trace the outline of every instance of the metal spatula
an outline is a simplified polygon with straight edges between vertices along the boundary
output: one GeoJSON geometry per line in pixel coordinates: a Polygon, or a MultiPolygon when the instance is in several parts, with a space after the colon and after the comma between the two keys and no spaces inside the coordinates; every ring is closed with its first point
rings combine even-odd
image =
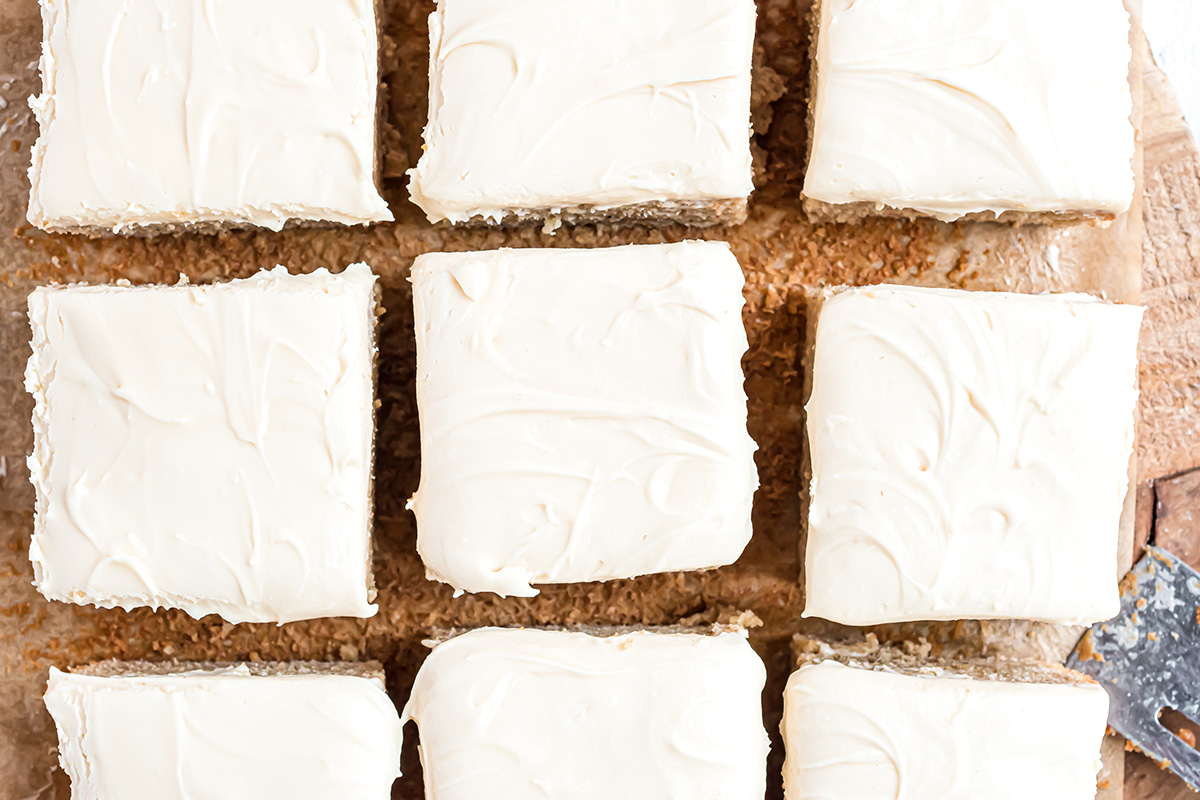
{"type": "Polygon", "coordinates": [[[1109,725],[1152,758],[1179,775],[1194,790],[1200,791],[1200,752],[1159,722],[1163,710],[1174,709],[1193,721],[1200,721],[1200,574],[1167,551],[1152,547],[1121,583],[1121,614],[1112,620],[1095,625],[1085,634],[1067,661],[1067,667],[1094,677],[1110,694],[1109,725]]]}

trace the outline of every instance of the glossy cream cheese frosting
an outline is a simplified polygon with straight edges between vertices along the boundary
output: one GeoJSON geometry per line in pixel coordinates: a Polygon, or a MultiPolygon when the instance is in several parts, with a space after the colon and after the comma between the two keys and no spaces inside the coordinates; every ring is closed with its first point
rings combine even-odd
{"type": "Polygon", "coordinates": [[[880,286],[848,290],[825,300],[819,311],[807,427],[812,470],[806,561],[807,599],[805,614],[854,625],[933,619],[1016,618],[1090,624],[1117,614],[1118,537],[1133,444],[1140,308],[1108,304],[1085,295],[1026,295],[880,286]]]}
{"type": "Polygon", "coordinates": [[[1107,724],[1108,695],[1098,684],[1035,684],[973,679],[949,675],[906,675],[853,667],[829,661],[800,668],[787,683],[782,731],[786,750],[784,777],[786,800],[826,800],[833,798],[872,800],[1095,800],[1101,748],[1107,724]]]}
{"type": "Polygon", "coordinates": [[[32,154],[28,219],[37,226],[53,230],[110,229],[121,234],[146,226],[180,227],[204,223],[259,226],[279,230],[289,219],[357,224],[393,219],[375,184],[378,47],[373,0],[171,0],[41,0],[44,34],[41,63],[44,90],[30,101],[42,129],[32,154]]]}
{"type": "Polygon", "coordinates": [[[751,193],[750,76],[756,11],[753,0],[440,0],[430,19],[430,110],[423,156],[411,174],[410,195],[432,221],[484,219],[496,223],[513,211],[534,211],[543,216],[581,207],[603,210],[632,205],[745,198],[751,193]]]}
{"type": "Polygon", "coordinates": [[[247,279],[218,285],[38,287],[28,299],[34,342],[24,380],[34,399],[34,448],[28,462],[37,497],[31,555],[37,588],[49,599],[108,607],[173,607],[198,617],[216,612],[229,621],[280,622],[327,616],[372,616],[370,553],[375,277],[360,263],[335,276],[324,270],[293,277],[282,266],[247,279]]]}
{"type": "Polygon", "coordinates": [[[422,255],[412,269],[417,337],[417,389],[422,451],[420,487],[410,503],[418,522],[418,549],[430,576],[463,591],[525,596],[536,594],[533,584],[586,582],[720,566],[735,562],[751,537],[751,502],[757,483],[753,442],[747,432],[741,358],[748,346],[741,317],[743,277],[738,262],[724,243],[688,243],[584,250],[534,249],[422,255]]]}
{"type": "Polygon", "coordinates": [[[531,630],[479,629],[439,644],[421,667],[402,718],[418,723],[426,800],[529,800],[533,798],[570,798],[574,800],[611,800],[615,798],[688,798],[692,800],[763,800],[769,741],[763,726],[761,696],[766,676],[764,665],[741,634],[711,636],[645,633],[599,638],[580,633],[531,630]]]}
{"type": "Polygon", "coordinates": [[[1121,0],[822,0],[817,51],[813,143],[803,192],[807,198],[833,204],[865,203],[875,207],[909,210],[947,220],[974,213],[1032,212],[1080,212],[1109,215],[1128,210],[1134,193],[1132,103],[1128,80],[1130,19],[1121,0]]]}
{"type": "Polygon", "coordinates": [[[245,666],[160,675],[101,677],[64,673],[52,668],[45,702],[58,728],[60,763],[72,781],[71,800],[199,800],[203,798],[255,798],[259,800],[386,800],[399,771],[402,727],[396,710],[379,679],[330,674],[252,675],[245,666]]]}

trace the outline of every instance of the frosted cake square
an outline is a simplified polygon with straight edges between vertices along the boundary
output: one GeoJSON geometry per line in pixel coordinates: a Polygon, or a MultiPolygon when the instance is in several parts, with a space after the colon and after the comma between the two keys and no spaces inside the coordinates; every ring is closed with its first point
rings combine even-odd
{"type": "Polygon", "coordinates": [[[66,674],[52,667],[45,702],[58,728],[59,761],[71,780],[73,800],[181,800],[204,797],[234,797],[267,800],[387,800],[399,772],[402,730],[398,713],[384,689],[380,664],[264,663],[233,665],[106,662],[66,674]]]}
{"type": "Polygon", "coordinates": [[[741,358],[748,346],[741,316],[743,277],[738,261],[724,243],[690,242],[587,250],[533,249],[422,255],[412,269],[417,341],[417,392],[422,452],[420,486],[410,505],[417,517],[418,548],[429,575],[462,591],[524,596],[536,594],[533,584],[586,582],[723,566],[736,560],[750,539],[752,497],[757,485],[753,442],[747,433],[741,358]]]}
{"type": "Polygon", "coordinates": [[[752,186],[750,104],[751,68],[756,12],[754,0],[480,0],[440,0],[430,19],[430,102],[424,154],[411,174],[410,196],[432,221],[467,223],[675,221],[700,225],[742,221],[752,186]]]}
{"type": "Polygon", "coordinates": [[[437,645],[420,669],[402,717],[419,725],[426,800],[476,800],[482,797],[534,798],[553,797],[592,800],[619,798],[693,798],[701,800],[763,800],[768,746],[761,706],[766,673],[763,663],[741,634],[702,635],[641,632],[604,638],[577,632],[491,628],[472,631],[437,645]]]}
{"type": "Polygon", "coordinates": [[[802,666],[790,677],[785,692],[782,731],[786,752],[784,779],[786,800],[822,800],[833,797],[854,797],[863,800],[893,800],[897,797],[1018,797],[1027,800],[1095,800],[1101,748],[1106,729],[1109,698],[1102,686],[1060,667],[1015,662],[949,661],[922,662],[916,659],[864,659],[827,654],[801,658],[802,666]]]}
{"type": "Polygon", "coordinates": [[[838,291],[818,302],[807,428],[811,472],[806,557],[807,615],[859,626],[902,621],[989,618],[1018,618],[1089,625],[1117,614],[1118,541],[1134,435],[1140,307],[1113,305],[1085,295],[1031,295],[879,286],[838,291]]]}
{"type": "Polygon", "coordinates": [[[32,155],[28,220],[51,232],[147,233],[257,226],[278,230],[288,222],[361,224],[393,219],[376,186],[378,50],[374,0],[331,3],[320,0],[175,0],[167,4],[148,0],[43,0],[42,93],[30,101],[41,127],[32,155]]]}
{"type": "Polygon", "coordinates": [[[28,463],[36,493],[36,515],[30,553],[37,587],[48,599],[107,607],[178,607],[197,618],[213,612],[232,622],[284,622],[320,616],[373,616],[370,537],[374,407],[375,276],[361,263],[335,276],[324,269],[294,277],[281,267],[226,284],[161,286],[85,285],[39,287],[28,299],[34,349],[26,370],[26,388],[34,395],[34,449],[28,463]]]}
{"type": "Polygon", "coordinates": [[[872,214],[1018,220],[1083,217],[1108,219],[1127,210],[1134,196],[1132,103],[1128,76],[1131,59],[1130,18],[1121,0],[974,0],[960,4],[931,0],[821,0],[815,16],[816,34],[810,156],[803,191],[809,213],[817,218],[845,220],[872,214]]]}

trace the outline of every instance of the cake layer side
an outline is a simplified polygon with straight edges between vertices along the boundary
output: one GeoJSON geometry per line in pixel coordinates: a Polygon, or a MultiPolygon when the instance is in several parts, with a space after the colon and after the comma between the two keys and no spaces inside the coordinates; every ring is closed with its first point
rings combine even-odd
{"type": "Polygon", "coordinates": [[[938,677],[947,675],[985,680],[1043,684],[1076,685],[1096,683],[1091,677],[1067,668],[1058,662],[1048,661],[1049,655],[1035,657],[1011,658],[996,656],[983,656],[973,653],[969,656],[939,648],[940,656],[933,656],[934,647],[924,639],[907,640],[897,645],[881,645],[876,636],[868,633],[862,642],[828,641],[796,635],[791,642],[795,666],[803,667],[831,660],[855,668],[888,672],[904,675],[938,677]]]}
{"type": "Polygon", "coordinates": [[[682,225],[692,228],[706,228],[721,225],[740,225],[747,220],[749,204],[745,197],[726,200],[673,201],[653,201],[615,207],[603,207],[590,204],[582,204],[565,207],[498,209],[493,213],[473,212],[471,217],[455,221],[456,226],[470,229],[494,227],[507,228],[519,228],[541,223],[543,232],[552,233],[564,226],[587,225],[625,227],[634,225],[653,228],[674,225],[682,225]]]}

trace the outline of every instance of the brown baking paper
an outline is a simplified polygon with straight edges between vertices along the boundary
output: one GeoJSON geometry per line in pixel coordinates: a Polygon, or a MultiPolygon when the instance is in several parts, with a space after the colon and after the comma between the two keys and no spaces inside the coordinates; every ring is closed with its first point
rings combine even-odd
{"type": "MultiPolygon", "coordinates": [[[[386,142],[385,190],[398,222],[367,229],[307,229],[150,239],[98,239],[45,235],[24,223],[29,151],[38,131],[25,99],[39,89],[40,16],[36,0],[0,0],[0,398],[0,755],[0,798],[66,798],[65,778],[55,768],[55,735],[40,700],[48,669],[110,658],[163,660],[372,659],[384,662],[394,700],[403,702],[433,630],[481,625],[664,625],[713,622],[743,609],[753,610],[765,623],[750,634],[770,672],[763,706],[773,739],[768,797],[779,798],[783,749],[777,735],[792,634],[838,634],[830,624],[802,620],[799,553],[805,287],[890,282],[978,289],[1087,291],[1122,302],[1137,302],[1140,287],[1141,205],[1106,229],[1085,224],[1051,228],[875,220],[853,226],[808,224],[799,204],[806,136],[808,50],[807,3],[802,0],[759,0],[759,57],[754,95],[758,185],[745,226],[704,231],[578,228],[547,236],[533,229],[465,232],[430,226],[406,198],[402,174],[419,156],[427,90],[427,1],[385,0],[383,6],[386,142]],[[378,438],[376,473],[376,569],[381,613],[371,620],[323,620],[276,627],[193,620],[178,612],[99,610],[46,602],[32,589],[27,550],[32,528],[34,497],[24,460],[31,447],[31,400],[22,389],[22,371],[30,350],[24,298],[37,283],[129,279],[134,283],[224,280],[283,263],[295,271],[340,267],[364,260],[380,275],[385,308],[380,339],[378,438]],[[426,580],[416,553],[413,518],[403,506],[418,484],[418,455],[413,324],[408,272],[413,257],[426,251],[541,246],[565,247],[677,241],[688,236],[729,241],[745,269],[749,350],[745,362],[751,433],[759,444],[760,488],[754,508],[755,537],[738,565],[705,574],[669,574],[607,584],[547,587],[533,599],[453,598],[451,588],[426,580]]],[[[936,646],[1027,652],[1028,626],[963,623],[930,629],[936,646]]],[[[396,798],[421,797],[420,771],[411,730],[396,798]]],[[[896,626],[876,630],[885,641],[913,632],[896,626]]],[[[1063,637],[1036,631],[1061,649],[1063,637]]]]}

